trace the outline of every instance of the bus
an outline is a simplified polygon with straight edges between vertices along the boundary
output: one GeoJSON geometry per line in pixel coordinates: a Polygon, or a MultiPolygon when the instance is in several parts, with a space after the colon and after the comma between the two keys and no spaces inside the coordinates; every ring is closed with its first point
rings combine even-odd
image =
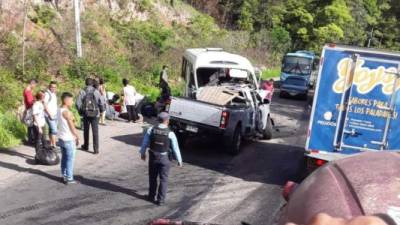
{"type": "Polygon", "coordinates": [[[318,61],[318,57],[313,52],[301,50],[293,53],[287,53],[284,57],[282,61],[281,73],[280,78],[281,84],[289,77],[297,77],[302,78],[306,81],[309,86],[313,86],[315,84],[317,72],[318,61]]]}

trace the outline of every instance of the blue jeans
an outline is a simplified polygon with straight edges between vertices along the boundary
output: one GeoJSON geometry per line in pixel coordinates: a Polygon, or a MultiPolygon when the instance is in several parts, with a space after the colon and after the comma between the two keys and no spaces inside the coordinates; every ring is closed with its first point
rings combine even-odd
{"type": "Polygon", "coordinates": [[[52,135],[57,135],[57,120],[52,120],[47,117],[46,118],[46,122],[48,126],[49,130],[49,134],[52,135]]]}
{"type": "Polygon", "coordinates": [[[76,152],[76,148],[75,141],[64,141],[60,139],[59,142],[62,154],[61,165],[61,172],[62,176],[68,180],[73,180],[73,174],[74,160],[76,152]]]}

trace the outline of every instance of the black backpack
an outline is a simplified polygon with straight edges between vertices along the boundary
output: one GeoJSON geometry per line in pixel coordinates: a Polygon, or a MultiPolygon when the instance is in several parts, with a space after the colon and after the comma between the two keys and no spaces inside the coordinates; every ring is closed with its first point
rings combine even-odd
{"type": "Polygon", "coordinates": [[[94,91],[90,91],[92,92],[87,92],[84,98],[83,103],[83,112],[86,117],[97,117],[99,113],[99,107],[96,100],[94,93],[94,91]]]}

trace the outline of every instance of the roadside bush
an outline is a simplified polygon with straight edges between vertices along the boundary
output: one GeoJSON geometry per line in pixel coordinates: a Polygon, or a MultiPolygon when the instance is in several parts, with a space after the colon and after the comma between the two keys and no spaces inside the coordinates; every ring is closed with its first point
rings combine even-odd
{"type": "Polygon", "coordinates": [[[267,69],[263,71],[261,77],[265,80],[278,77],[280,76],[280,71],[282,70],[278,67],[275,68],[267,69]]]}
{"type": "Polygon", "coordinates": [[[11,68],[14,70],[16,65],[18,62],[21,51],[19,40],[15,33],[9,32],[4,32],[0,34],[0,58],[4,57],[4,59],[9,59],[2,62],[2,66],[8,66],[6,67],[11,68]]]}
{"type": "Polygon", "coordinates": [[[56,12],[51,7],[46,5],[41,5],[43,6],[35,6],[34,9],[35,14],[32,14],[28,15],[31,21],[42,26],[47,27],[56,19],[56,12]]]}
{"type": "Polygon", "coordinates": [[[1,113],[0,111],[0,148],[4,148],[13,147],[19,145],[21,142],[25,137],[27,132],[26,131],[25,125],[20,122],[16,116],[11,113],[1,113]]]}
{"type": "Polygon", "coordinates": [[[66,71],[69,78],[74,79],[80,79],[84,80],[87,77],[94,72],[93,67],[93,65],[85,58],[75,58],[73,62],[69,65],[67,67],[66,71]]]}
{"type": "Polygon", "coordinates": [[[145,43],[150,44],[155,47],[154,51],[155,50],[159,53],[163,52],[169,48],[169,43],[173,38],[173,32],[168,28],[164,26],[153,21],[152,22],[146,21],[147,22],[135,21],[128,22],[120,23],[122,22],[113,21],[113,26],[118,32],[121,37],[126,43],[130,48],[135,49],[141,43],[145,43]]]}
{"type": "Polygon", "coordinates": [[[22,96],[23,88],[20,83],[16,80],[14,76],[10,71],[0,67],[0,111],[2,111],[16,109],[18,105],[22,100],[22,96]]]}
{"type": "Polygon", "coordinates": [[[141,0],[137,1],[138,6],[137,4],[137,6],[138,10],[142,12],[146,11],[150,11],[152,8],[152,4],[151,0],[141,0]]]}
{"type": "Polygon", "coordinates": [[[26,50],[25,67],[25,74],[23,74],[22,67],[21,63],[17,65],[17,69],[16,73],[19,77],[21,80],[26,81],[31,80],[29,79],[35,78],[39,80],[45,80],[49,79],[48,71],[49,67],[48,61],[49,62],[50,61],[46,52],[41,49],[31,48],[27,48],[26,50]]]}

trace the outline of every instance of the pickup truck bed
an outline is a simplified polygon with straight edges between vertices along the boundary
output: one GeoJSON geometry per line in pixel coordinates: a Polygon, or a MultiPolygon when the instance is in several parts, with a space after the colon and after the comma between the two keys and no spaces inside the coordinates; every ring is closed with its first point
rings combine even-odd
{"type": "Polygon", "coordinates": [[[220,126],[221,118],[224,107],[215,105],[210,103],[203,102],[186,98],[181,98],[173,97],[169,108],[169,112],[171,116],[173,121],[176,120],[188,123],[193,125],[195,124],[218,129],[220,126]]]}

